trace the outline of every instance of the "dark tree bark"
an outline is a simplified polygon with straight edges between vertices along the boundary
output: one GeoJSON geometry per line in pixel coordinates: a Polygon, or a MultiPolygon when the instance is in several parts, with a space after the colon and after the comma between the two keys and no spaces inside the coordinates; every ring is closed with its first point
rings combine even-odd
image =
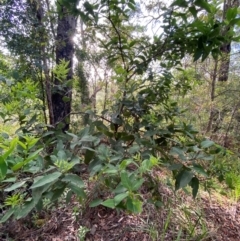
{"type": "Polygon", "coordinates": [[[223,55],[220,66],[219,72],[219,76],[218,80],[221,81],[227,81],[228,79],[230,63],[230,57],[231,47],[231,43],[227,43],[229,44],[226,44],[221,47],[221,51],[223,55]]]}
{"type": "MultiPolygon", "coordinates": [[[[73,78],[73,62],[74,46],[72,38],[75,32],[76,24],[76,18],[68,13],[66,7],[62,6],[61,5],[58,19],[58,23],[56,39],[56,64],[58,64],[63,60],[69,62],[68,66],[69,70],[65,82],[73,78]]],[[[72,86],[63,86],[65,83],[61,83],[59,79],[55,78],[54,83],[55,87],[60,86],[63,88],[56,88],[57,90],[52,93],[52,99],[53,111],[54,119],[52,124],[56,127],[58,126],[63,131],[67,131],[69,128],[71,108],[72,92],[72,86]],[[68,101],[65,100],[67,99],[63,97],[67,97],[68,101]]]]}
{"type": "MultiPolygon", "coordinates": [[[[218,80],[221,81],[227,81],[228,79],[230,62],[231,44],[231,42],[227,42],[229,43],[225,43],[221,48],[221,51],[223,55],[220,65],[219,72],[219,76],[218,80]]],[[[227,19],[226,18],[227,9],[235,7],[239,7],[240,3],[239,3],[240,1],[238,0],[226,0],[224,1],[223,16],[223,20],[227,19]]],[[[226,28],[228,29],[223,30],[223,35],[226,35],[230,28],[226,28]]]]}

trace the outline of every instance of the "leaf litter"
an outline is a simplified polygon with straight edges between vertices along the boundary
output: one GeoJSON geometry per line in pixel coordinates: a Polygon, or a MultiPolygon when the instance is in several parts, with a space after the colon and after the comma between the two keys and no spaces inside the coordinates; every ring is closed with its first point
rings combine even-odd
{"type": "MultiPolygon", "coordinates": [[[[34,214],[23,219],[19,220],[10,221],[4,224],[0,224],[0,241],[83,241],[164,241],[187,240],[192,241],[196,240],[211,241],[240,241],[240,203],[228,199],[227,197],[221,196],[221,201],[214,193],[210,196],[204,192],[200,192],[195,200],[181,190],[176,193],[168,185],[159,180],[156,192],[161,204],[157,209],[149,200],[153,193],[146,185],[141,188],[142,199],[144,200],[143,211],[141,214],[135,215],[117,210],[110,209],[101,205],[93,208],[86,207],[84,209],[74,197],[69,204],[61,204],[47,211],[42,211],[34,218],[34,214]],[[80,240],[79,234],[79,227],[85,227],[88,231],[85,236],[85,239],[80,240]],[[79,208],[77,213],[73,215],[75,207],[79,208]]],[[[155,177],[163,174],[158,171],[153,174],[155,177]]],[[[90,184],[89,189],[94,188],[90,184]]]]}

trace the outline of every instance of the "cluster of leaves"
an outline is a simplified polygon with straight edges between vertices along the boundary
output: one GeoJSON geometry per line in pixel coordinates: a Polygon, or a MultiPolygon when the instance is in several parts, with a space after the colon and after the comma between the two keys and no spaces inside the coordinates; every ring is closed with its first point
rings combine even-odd
{"type": "Polygon", "coordinates": [[[53,154],[50,156],[51,164],[46,165],[42,154],[43,148],[40,143],[40,139],[32,136],[25,135],[13,138],[14,139],[6,139],[6,134],[1,140],[1,169],[1,184],[3,192],[1,196],[5,197],[7,193],[9,195],[4,200],[5,207],[9,207],[1,221],[4,222],[13,215],[17,219],[24,217],[34,208],[38,210],[42,209],[44,199],[49,199],[53,203],[62,195],[65,189],[68,189],[67,200],[71,199],[71,194],[75,193],[82,197],[86,196],[83,189],[84,185],[83,181],[76,175],[68,172],[71,168],[79,162],[79,158],[71,156],[69,158],[64,151],[62,141],[59,141],[53,154]],[[70,163],[68,160],[71,158],[70,163]]]}
{"type": "Polygon", "coordinates": [[[20,82],[11,78],[7,79],[3,78],[5,79],[0,80],[1,92],[1,96],[0,115],[4,123],[11,121],[11,123],[15,123],[20,126],[23,130],[32,130],[32,131],[36,130],[37,126],[41,127],[42,103],[41,98],[38,98],[39,94],[39,85],[33,81],[29,79],[24,80],[20,82]]]}
{"type": "MultiPolygon", "coordinates": [[[[197,144],[195,139],[194,143],[182,143],[166,145],[166,136],[173,140],[176,133],[186,133],[192,137],[195,132],[191,126],[172,125],[160,130],[161,137],[157,130],[149,129],[143,137],[137,133],[117,132],[107,127],[101,120],[95,120],[77,134],[67,132],[66,134],[48,131],[41,139],[25,135],[17,137],[12,139],[5,135],[1,140],[1,184],[3,191],[4,203],[8,210],[2,218],[2,223],[12,216],[17,219],[24,217],[34,209],[41,210],[45,199],[53,203],[67,190],[66,201],[68,202],[74,193],[83,202],[87,197],[85,184],[82,179],[75,173],[75,169],[83,164],[87,164],[90,175],[95,180],[102,184],[112,193],[110,198],[105,200],[99,199],[100,190],[94,194],[90,207],[101,205],[112,208],[121,208],[136,213],[141,212],[143,203],[139,190],[146,180],[146,176],[154,166],[162,166],[172,171],[176,179],[175,186],[177,190],[188,185],[192,187],[193,196],[196,196],[199,186],[198,176],[208,176],[203,167],[199,165],[198,160],[212,160],[212,154],[217,152],[213,142],[206,140],[197,144]],[[53,148],[50,154],[43,151],[44,145],[53,148]],[[152,155],[158,156],[160,152],[163,156],[156,158],[152,155]],[[170,149],[169,154],[166,152],[170,149]]],[[[153,200],[156,205],[159,200],[153,200]]]]}
{"type": "Polygon", "coordinates": [[[1,138],[1,166],[0,164],[2,194],[4,205],[8,210],[2,218],[0,222],[5,222],[13,215],[15,219],[23,218],[34,209],[42,210],[45,198],[52,203],[57,201],[59,197],[63,195],[67,189],[66,200],[68,203],[74,193],[82,200],[86,199],[85,187],[84,183],[78,175],[74,174],[74,167],[81,163],[89,161],[89,153],[85,153],[85,160],[81,160],[78,156],[72,153],[80,150],[94,152],[95,158],[93,158],[89,164],[89,170],[92,175],[104,180],[105,185],[115,194],[115,197],[104,201],[99,199],[93,201],[90,206],[102,205],[113,208],[122,205],[126,209],[133,212],[140,212],[142,204],[138,197],[137,191],[144,182],[143,174],[151,169],[154,165],[158,165],[158,160],[153,157],[144,161],[129,159],[123,159],[123,156],[118,156],[111,152],[110,148],[105,145],[99,144],[101,140],[97,135],[91,135],[90,128],[86,128],[77,135],[69,133],[64,135],[60,135],[58,139],[53,141],[57,143],[55,148],[51,154],[43,156],[43,149],[39,138],[28,136],[20,136],[12,139],[8,138],[7,134],[1,138]],[[127,167],[132,163],[138,168],[133,172],[128,171],[127,167]],[[48,164],[44,161],[48,159],[48,164]],[[124,198],[127,202],[122,202],[124,198]],[[66,147],[70,144],[69,148],[66,147]]]}

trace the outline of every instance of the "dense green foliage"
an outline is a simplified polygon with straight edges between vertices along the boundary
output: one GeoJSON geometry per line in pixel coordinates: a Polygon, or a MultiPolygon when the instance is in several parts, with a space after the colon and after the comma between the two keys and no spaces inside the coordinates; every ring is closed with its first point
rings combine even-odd
{"type": "MultiPolygon", "coordinates": [[[[90,198],[89,207],[101,205],[111,208],[117,208],[137,213],[141,212],[144,201],[141,197],[140,190],[143,185],[153,184],[151,202],[158,207],[160,198],[154,194],[154,181],[152,177],[152,169],[163,169],[171,172],[175,185],[175,190],[191,188],[192,196],[196,198],[201,182],[208,188],[209,181],[218,176],[219,180],[226,180],[227,185],[235,191],[235,196],[239,196],[239,170],[230,172],[219,166],[218,158],[228,158],[232,153],[213,141],[214,127],[219,124],[212,114],[208,133],[204,133],[208,120],[205,114],[203,124],[198,122],[194,112],[193,98],[200,98],[198,95],[205,91],[204,81],[207,76],[193,65],[204,66],[200,61],[211,61],[216,64],[221,56],[221,47],[225,44],[238,39],[235,32],[236,27],[240,24],[237,7],[228,9],[225,20],[219,21],[220,2],[175,0],[170,6],[158,2],[144,6],[132,0],[105,0],[94,3],[86,2],[79,7],[77,0],[67,1],[59,0],[57,6],[36,5],[36,1],[28,1],[16,6],[17,10],[11,14],[21,14],[20,23],[14,25],[15,19],[6,13],[1,15],[1,22],[5,23],[1,32],[6,41],[6,46],[11,54],[8,61],[1,55],[0,64],[6,69],[0,72],[1,98],[0,110],[2,125],[10,122],[16,125],[16,133],[3,131],[0,138],[0,183],[2,191],[0,200],[7,209],[0,221],[5,222],[12,216],[17,219],[24,217],[34,209],[41,210],[47,202],[54,203],[61,197],[65,196],[67,203],[74,193],[83,203],[90,198]],[[64,35],[59,26],[68,26],[75,17],[80,17],[84,28],[81,32],[81,39],[76,56],[78,61],[74,77],[72,57],[64,47],[73,51],[72,40],[72,33],[68,34],[65,44],[61,42],[64,35]],[[139,16],[148,10],[149,17],[159,6],[162,10],[149,22],[160,26],[161,30],[150,36],[146,33],[150,27],[137,22],[139,16]],[[81,174],[86,166],[90,180],[95,183],[95,191],[93,195],[89,194],[81,174]],[[57,119],[54,111],[63,109],[57,119]],[[102,198],[102,192],[109,193],[108,198],[102,198]],[[189,67],[184,66],[184,60],[189,60],[189,67]],[[96,98],[98,92],[105,97],[96,98]],[[39,17],[40,10],[47,12],[39,17]],[[21,31],[25,26],[30,32],[21,31]],[[58,26],[54,20],[58,14],[58,26]],[[28,28],[36,23],[38,27],[28,28]],[[224,36],[221,31],[228,29],[224,36]],[[74,111],[70,112],[72,102],[74,111]],[[23,40],[28,44],[22,46],[23,40]],[[60,45],[63,51],[59,54],[60,45]],[[58,38],[54,37],[56,30],[58,38]]],[[[222,110],[227,117],[235,107],[234,118],[239,105],[237,101],[234,106],[222,110]]],[[[2,4],[7,9],[17,3],[13,1],[6,1],[2,4]]],[[[227,134],[233,126],[231,121],[231,127],[223,127],[227,134]]],[[[213,113],[213,98],[209,110],[213,113]]]]}

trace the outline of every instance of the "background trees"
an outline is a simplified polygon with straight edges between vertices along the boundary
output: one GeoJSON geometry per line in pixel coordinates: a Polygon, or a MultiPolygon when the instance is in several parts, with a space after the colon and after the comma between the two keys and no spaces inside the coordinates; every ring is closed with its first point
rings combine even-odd
{"type": "Polygon", "coordinates": [[[21,60],[20,64],[22,68],[26,65],[26,72],[30,69],[34,68],[35,72],[35,77],[30,73],[29,77],[33,77],[39,82],[42,87],[43,95],[43,101],[47,103],[48,110],[49,122],[53,127],[61,123],[61,129],[66,131],[69,127],[69,122],[71,107],[71,97],[72,89],[70,80],[73,78],[73,56],[74,50],[72,37],[74,36],[76,25],[76,17],[70,14],[66,7],[59,1],[57,6],[52,6],[49,1],[7,1],[2,4],[1,12],[2,34],[6,42],[6,47],[21,60]],[[55,62],[58,64],[62,63],[64,68],[69,70],[58,75],[54,74],[51,70],[55,66],[55,62]]]}

